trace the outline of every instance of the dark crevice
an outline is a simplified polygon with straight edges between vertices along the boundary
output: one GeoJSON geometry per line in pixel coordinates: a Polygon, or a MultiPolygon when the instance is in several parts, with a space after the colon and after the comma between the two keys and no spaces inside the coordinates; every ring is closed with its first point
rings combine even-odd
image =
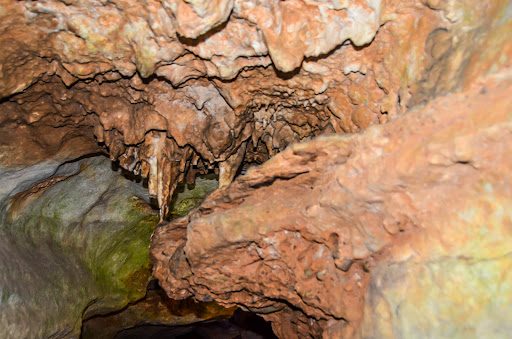
{"type": "Polygon", "coordinates": [[[156,339],[160,338],[193,339],[207,338],[230,339],[273,339],[277,338],[273,332],[270,323],[261,318],[257,314],[239,309],[226,309],[218,305],[214,301],[208,302],[198,302],[191,298],[183,300],[171,300],[159,286],[157,281],[153,280],[148,285],[148,291],[146,297],[134,303],[130,304],[118,311],[103,315],[93,316],[83,322],[80,339],[106,338],[125,339],[156,339]]]}
{"type": "Polygon", "coordinates": [[[169,339],[173,338],[178,339],[209,339],[213,338],[220,339],[273,339],[277,338],[273,332],[270,323],[253,313],[243,311],[238,308],[230,319],[221,319],[205,321],[193,324],[174,326],[155,325],[145,324],[121,331],[113,338],[118,339],[169,339]]]}

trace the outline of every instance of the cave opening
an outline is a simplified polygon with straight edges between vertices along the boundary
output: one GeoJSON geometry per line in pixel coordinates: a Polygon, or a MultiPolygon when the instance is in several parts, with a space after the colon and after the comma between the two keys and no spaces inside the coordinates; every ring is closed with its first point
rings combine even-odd
{"type": "MultiPolygon", "coordinates": [[[[199,302],[190,297],[184,300],[176,300],[170,299],[159,285],[157,280],[153,279],[148,284],[145,296],[135,301],[130,303],[120,310],[84,317],[80,333],[80,339],[113,338],[118,339],[141,338],[179,338],[183,339],[204,338],[235,339],[272,339],[277,338],[273,332],[270,323],[266,321],[256,313],[236,307],[226,308],[219,305],[214,301],[204,302],[199,302]]],[[[185,216],[211,193],[218,188],[219,177],[217,168],[211,168],[208,174],[199,174],[195,176],[193,183],[189,184],[185,182],[178,184],[170,202],[170,212],[168,216],[169,221],[185,216]]],[[[106,160],[109,156],[104,153],[95,153],[86,155],[60,165],[51,178],[58,177],[62,175],[75,175],[88,166],[83,160],[99,157],[106,160]]],[[[148,181],[140,176],[133,173],[119,166],[119,162],[110,160],[110,167],[113,172],[125,179],[147,189],[148,181]]],[[[145,194],[141,197],[149,203],[154,213],[158,213],[159,207],[155,200],[145,194]]],[[[237,176],[245,173],[248,166],[254,166],[254,161],[242,163],[238,170],[237,176]]]]}
{"type": "Polygon", "coordinates": [[[146,297],[128,305],[121,310],[107,314],[93,316],[83,321],[80,339],[112,338],[117,339],[208,339],[212,338],[225,339],[277,339],[269,323],[254,313],[236,307],[226,308],[220,306],[213,301],[207,302],[197,302],[191,298],[179,301],[170,299],[159,286],[156,280],[152,280],[148,285],[146,297]]]}

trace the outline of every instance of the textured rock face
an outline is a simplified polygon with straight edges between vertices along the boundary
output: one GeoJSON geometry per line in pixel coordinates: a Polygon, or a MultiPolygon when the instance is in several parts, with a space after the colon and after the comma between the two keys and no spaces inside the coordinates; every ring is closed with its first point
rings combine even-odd
{"type": "MultiPolygon", "coordinates": [[[[429,64],[425,51],[425,42],[432,31],[443,24],[442,13],[420,3],[401,3],[397,1],[360,0],[356,1],[262,1],[185,2],[181,1],[113,2],[70,1],[20,2],[4,1],[0,10],[2,35],[0,95],[6,99],[1,103],[3,143],[11,157],[23,150],[30,150],[29,157],[47,158],[70,149],[84,153],[98,151],[96,140],[105,145],[112,159],[119,160],[124,168],[149,179],[150,195],[158,198],[164,217],[177,182],[192,182],[194,175],[218,166],[220,173],[220,187],[230,184],[243,158],[260,163],[292,143],[327,133],[355,132],[403,112],[410,85],[419,81],[429,64]]],[[[26,158],[5,160],[26,162],[26,158]]]]}
{"type": "MultiPolygon", "coordinates": [[[[95,294],[98,282],[83,272],[91,256],[75,258],[74,249],[88,248],[93,235],[72,231],[69,247],[53,249],[64,238],[60,230],[109,222],[83,209],[89,199],[102,206],[114,201],[130,211],[137,205],[124,190],[101,199],[76,192],[72,168],[61,164],[87,154],[104,153],[148,184],[149,198],[157,198],[161,220],[186,213],[199,199],[194,194],[174,195],[179,183],[202,185],[197,175],[218,174],[220,189],[190,215],[157,230],[152,247],[155,273],[171,298],[214,299],[226,305],[238,305],[268,317],[279,337],[348,337],[481,336],[505,333],[510,301],[506,274],[510,259],[507,251],[510,193],[507,182],[510,169],[505,154],[510,142],[507,92],[512,64],[512,5],[511,1],[433,0],[259,0],[189,0],[103,1],[68,0],[22,1],[0,0],[0,207],[6,238],[28,239],[28,244],[8,240],[3,273],[6,284],[42,274],[47,297],[28,305],[31,319],[49,316],[44,326],[17,325],[12,307],[17,297],[0,298],[5,306],[0,314],[11,337],[55,335],[75,335],[86,294],[95,294]],[[77,210],[58,215],[55,223],[38,222],[49,213],[39,196],[48,196],[58,187],[75,192],[78,203],[67,203],[77,210]],[[48,272],[62,272],[72,251],[72,264],[58,289],[48,272]],[[265,163],[231,185],[238,172],[265,163]],[[68,285],[83,286],[84,294],[67,290],[68,285]],[[49,269],[39,270],[40,258],[48,258],[49,269]],[[432,100],[457,91],[463,94],[432,100]],[[64,290],[60,300],[52,292],[64,290]]],[[[125,245],[123,254],[147,250],[145,241],[125,245]]],[[[129,299],[122,287],[116,302],[90,312],[102,312],[129,299]]],[[[82,191],[98,185],[93,175],[81,183],[82,191]]],[[[109,172],[100,182],[116,186],[119,180],[109,172]]],[[[18,292],[31,297],[36,294],[29,283],[18,292]]],[[[133,233],[147,240],[148,226],[133,233]]]]}
{"type": "MultiPolygon", "coordinates": [[[[358,47],[371,42],[380,25],[381,0],[336,1],[332,2],[315,1],[307,2],[295,0],[283,2],[277,1],[197,1],[191,2],[179,0],[151,1],[132,3],[120,0],[107,3],[100,1],[71,1],[17,2],[3,1],[2,14],[11,24],[18,25],[20,30],[10,29],[17,34],[26,34],[21,28],[32,28],[37,34],[50,34],[50,41],[37,41],[38,36],[24,38],[34,45],[38,52],[45,49],[55,52],[72,73],[82,77],[108,70],[117,70],[125,76],[132,76],[137,69],[144,78],[156,72],[164,74],[176,69],[184,79],[190,76],[188,68],[198,68],[190,58],[197,60],[204,75],[221,77],[226,79],[234,77],[244,66],[268,66],[272,62],[279,70],[287,72],[299,68],[305,57],[317,57],[328,52],[349,39],[358,47]],[[22,13],[24,17],[8,17],[14,13],[22,13]],[[80,66],[88,63],[97,63],[97,65],[80,66]]],[[[10,79],[4,88],[14,92],[27,83],[13,83],[20,80],[10,79]]],[[[38,76],[37,71],[33,70],[30,75],[38,76]]],[[[39,53],[33,57],[47,57],[39,53]]]]}
{"type": "Polygon", "coordinates": [[[510,246],[512,216],[510,212],[512,163],[507,154],[512,144],[512,127],[510,119],[510,94],[512,90],[511,70],[473,86],[467,92],[438,99],[425,106],[387,124],[370,128],[365,133],[348,136],[331,136],[292,146],[269,161],[236,180],[229,188],[216,191],[197,209],[188,216],[158,229],[153,237],[152,248],[155,275],[170,295],[208,300],[212,298],[226,305],[241,305],[272,320],[275,332],[282,338],[316,336],[330,338],[353,337],[445,337],[484,336],[490,332],[503,338],[510,329],[507,318],[511,314],[509,289],[511,257],[510,246]]]}
{"type": "MultiPolygon", "coordinates": [[[[14,195],[2,195],[0,230],[0,337],[5,338],[43,338],[78,337],[82,318],[117,310],[144,296],[150,273],[148,254],[149,239],[158,219],[147,203],[140,198],[147,198],[147,192],[142,187],[123,178],[111,170],[108,159],[102,157],[88,159],[62,166],[53,172],[37,185],[14,195]]],[[[41,176],[48,165],[31,166],[16,174],[18,188],[34,179],[33,172],[41,176]]],[[[9,172],[4,170],[2,176],[9,176],[9,172]]]]}
{"type": "Polygon", "coordinates": [[[218,176],[210,174],[206,176],[196,178],[195,183],[190,185],[189,184],[181,185],[177,189],[171,203],[171,214],[172,218],[175,218],[187,215],[191,209],[195,207],[210,193],[218,188],[218,176]]]}
{"type": "Polygon", "coordinates": [[[69,151],[88,153],[98,151],[95,139],[108,149],[110,156],[125,168],[149,179],[150,196],[157,198],[164,219],[174,190],[179,182],[192,182],[196,173],[207,173],[209,169],[219,167],[221,187],[229,185],[243,159],[261,163],[293,142],[304,141],[320,134],[355,132],[403,113],[407,103],[415,104],[424,102],[433,96],[457,89],[476,76],[510,64],[510,41],[503,38],[510,29],[507,1],[477,4],[461,1],[438,2],[434,1],[361,0],[355,1],[149,1],[141,2],[111,1],[4,1],[0,8],[0,61],[1,131],[4,146],[10,155],[6,161],[24,162],[28,158],[45,158],[69,151]],[[14,158],[27,150],[31,151],[24,160],[14,158]],[[481,55],[483,47],[492,52],[481,55]]]}

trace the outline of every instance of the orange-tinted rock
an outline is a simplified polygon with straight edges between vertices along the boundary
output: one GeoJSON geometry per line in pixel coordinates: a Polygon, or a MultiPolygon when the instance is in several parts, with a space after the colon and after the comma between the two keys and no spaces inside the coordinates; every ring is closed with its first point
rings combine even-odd
{"type": "MultiPolygon", "coordinates": [[[[389,281],[402,279],[412,289],[417,281],[399,269],[386,270],[386,262],[378,256],[391,244],[399,252],[405,251],[396,240],[418,223],[418,201],[431,201],[427,191],[405,185],[385,194],[384,202],[376,192],[393,178],[429,186],[445,173],[436,170],[454,160],[480,169],[472,157],[489,150],[455,131],[424,149],[418,138],[432,136],[452,123],[451,117],[467,111],[463,100],[437,107],[429,121],[426,110],[404,113],[437,97],[461,90],[469,91],[472,104],[504,100],[497,92],[479,95],[472,87],[479,77],[493,75],[512,65],[510,1],[365,0],[345,1],[262,0],[166,1],[0,1],[0,166],[21,168],[50,159],[60,163],[91,153],[105,152],[122,167],[147,180],[149,193],[158,202],[163,220],[178,182],[193,182],[198,173],[217,172],[220,176],[220,188],[227,188],[240,169],[258,165],[288,148],[293,147],[230,188],[217,192],[189,219],[174,222],[167,244],[163,244],[181,276],[166,275],[165,287],[177,297],[211,295],[228,304],[239,302],[273,320],[281,338],[297,333],[329,336],[379,333],[386,337],[392,321],[404,321],[398,314],[394,319],[389,304],[411,311],[411,305],[395,297],[396,289],[389,281]],[[241,283],[231,271],[212,282],[208,268],[235,257],[253,275],[245,292],[236,290],[241,283]],[[212,208],[218,216],[224,207],[229,218],[212,221],[212,225],[222,225],[213,237],[211,225],[188,227],[204,219],[212,208]],[[248,213],[258,214],[257,224],[240,226],[234,222],[248,213]],[[183,278],[204,270],[211,286],[183,278]],[[268,289],[260,282],[269,280],[277,286],[295,283],[292,288],[268,289]],[[232,217],[240,198],[251,209],[232,217]],[[328,139],[314,139],[322,134],[364,133],[328,139]],[[382,311],[390,320],[380,322],[374,310],[382,311]],[[227,246],[226,242],[246,245],[249,238],[257,240],[245,247],[227,246]],[[274,261],[279,254],[290,267],[274,261]],[[276,244],[284,244],[285,252],[277,253],[276,244]],[[382,211],[382,205],[403,210],[382,211]],[[453,138],[454,150],[446,145],[453,138]],[[323,290],[343,292],[328,295],[323,290]]],[[[431,266],[406,264],[410,271],[424,277],[431,266]]],[[[429,281],[440,284],[447,269],[443,263],[429,281]]],[[[453,196],[456,189],[445,181],[445,191],[430,194],[453,196]]],[[[475,132],[487,123],[481,114],[474,123],[475,132]]],[[[474,199],[473,203],[498,208],[489,201],[474,199]]],[[[0,191],[10,192],[16,181],[9,181],[0,191]]],[[[423,332],[421,336],[439,337],[439,333],[423,332]]],[[[40,189],[36,174],[29,182],[40,189]]],[[[485,118],[493,122],[492,111],[485,118]]],[[[437,299],[440,291],[430,290],[437,299]]]]}
{"type": "MultiPolygon", "coordinates": [[[[326,3],[297,1],[271,2],[255,6],[249,1],[188,2],[180,1],[150,1],[144,4],[115,1],[106,5],[81,2],[64,3],[56,0],[46,2],[7,3],[0,11],[2,35],[0,95],[7,99],[0,107],[16,123],[0,125],[1,130],[21,125],[18,130],[31,129],[33,148],[45,143],[51,157],[76,134],[77,155],[98,150],[90,137],[93,130],[97,141],[105,145],[113,161],[118,159],[122,167],[149,179],[151,195],[157,197],[164,217],[176,183],[183,180],[190,171],[206,171],[214,167],[223,168],[222,173],[237,173],[239,161],[226,162],[250,140],[252,144],[246,150],[246,158],[264,160],[292,144],[321,134],[351,132],[363,129],[373,123],[380,123],[402,111],[399,95],[419,79],[426,65],[421,54],[429,32],[440,24],[440,14],[424,6],[394,2],[367,1],[326,3]],[[398,10],[404,13],[399,19],[393,19],[391,13],[398,10]],[[411,26],[422,27],[410,35],[411,26]],[[47,125],[56,134],[45,131],[47,125]],[[407,33],[407,45],[402,41],[407,33]],[[36,100],[39,109],[33,111],[36,100]],[[414,53],[406,52],[413,46],[414,53]]],[[[26,134],[17,141],[12,135],[5,138],[11,154],[21,153],[16,146],[27,143],[26,134]]]]}
{"type": "MultiPolygon", "coordinates": [[[[261,166],[238,178],[229,188],[216,191],[188,216],[158,229],[154,236],[151,250],[155,275],[169,295],[181,298],[193,295],[198,300],[212,298],[225,305],[242,305],[272,321],[276,334],[283,338],[294,337],[318,336],[324,331],[324,337],[358,337],[362,333],[378,338],[386,334],[376,321],[379,288],[390,288],[373,277],[374,268],[384,273],[386,263],[398,263],[402,260],[421,262],[466,256],[477,259],[507,254],[503,242],[493,245],[495,237],[510,236],[506,226],[512,219],[502,204],[510,200],[510,176],[512,165],[506,152],[512,145],[509,111],[512,83],[510,70],[473,86],[466,92],[438,99],[385,125],[373,127],[361,134],[318,138],[310,142],[293,145],[261,166]],[[485,238],[474,237],[482,226],[461,214],[479,207],[482,220],[491,217],[496,209],[503,211],[500,221],[487,221],[485,238]],[[497,205],[483,210],[477,199],[484,185],[492,187],[488,193],[497,205]],[[366,317],[374,317],[366,325],[366,317]]],[[[410,332],[400,326],[402,333],[430,333],[426,332],[410,332]]],[[[429,303],[444,303],[443,297],[429,303]]],[[[481,311],[484,320],[491,315],[481,311]]],[[[444,313],[448,318],[456,313],[444,313]]]]}

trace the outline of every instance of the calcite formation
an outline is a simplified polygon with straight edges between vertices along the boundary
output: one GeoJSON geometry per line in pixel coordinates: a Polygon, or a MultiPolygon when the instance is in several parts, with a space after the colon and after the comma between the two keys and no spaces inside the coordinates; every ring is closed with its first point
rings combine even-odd
{"type": "Polygon", "coordinates": [[[507,336],[511,301],[509,268],[512,263],[510,247],[512,214],[507,207],[511,202],[512,163],[506,152],[512,147],[512,125],[510,119],[510,94],[512,90],[512,71],[508,70],[497,77],[474,86],[464,93],[441,98],[388,124],[369,128],[365,133],[348,136],[329,136],[292,146],[266,163],[236,180],[229,188],[216,191],[189,215],[157,230],[152,243],[154,274],[170,295],[208,300],[214,299],[228,306],[240,305],[271,320],[276,334],[282,338],[322,336],[326,338],[377,337],[443,337],[447,335],[479,337],[489,333],[502,337],[507,336]]]}
{"type": "Polygon", "coordinates": [[[11,154],[17,154],[14,132],[37,157],[69,148],[86,153],[97,149],[94,139],[106,147],[112,160],[118,160],[123,168],[149,179],[150,195],[157,198],[164,219],[176,184],[183,181],[193,182],[195,174],[218,168],[221,187],[229,185],[243,161],[261,163],[291,143],[309,139],[319,134],[352,132],[364,129],[370,124],[383,122],[403,111],[408,87],[420,79],[421,73],[428,66],[423,51],[426,38],[443,20],[438,13],[421,4],[361,0],[328,2],[274,1],[255,3],[251,1],[191,2],[178,1],[116,2],[65,1],[4,1],[0,14],[4,34],[0,35],[1,92],[5,141],[11,154]],[[394,22],[392,13],[397,10],[409,13],[394,22]],[[23,131],[12,132],[12,126],[24,126],[23,131]],[[423,29],[410,32],[410,28],[420,25],[423,29]],[[408,41],[402,41],[406,31],[408,41]]]}
{"type": "Polygon", "coordinates": [[[485,308],[464,309],[470,288],[460,288],[458,301],[443,299],[442,285],[450,288],[458,282],[448,273],[450,265],[457,268],[462,285],[486,275],[480,290],[507,291],[501,280],[507,267],[506,234],[508,186],[497,178],[508,178],[509,169],[503,152],[510,141],[506,115],[512,57],[512,5],[510,1],[434,0],[193,0],[58,0],[24,1],[0,0],[0,199],[2,222],[12,223],[51,188],[69,182],[58,168],[83,156],[105,154],[145,187],[158,206],[162,225],[153,238],[152,253],[156,274],[169,296],[175,299],[191,297],[206,301],[214,299],[226,305],[236,305],[267,317],[280,337],[325,337],[442,336],[461,326],[459,320],[474,314],[467,329],[477,337],[489,331],[504,333],[500,314],[510,315],[508,307],[487,301],[482,291],[475,300],[485,308]],[[218,190],[190,215],[166,224],[202,199],[194,195],[181,199],[175,193],[179,185],[196,185],[211,175],[218,175],[218,190]],[[429,309],[427,296],[448,302],[429,309]],[[460,317],[445,325],[434,314],[460,317]],[[486,229],[473,225],[480,218],[490,221],[486,229]],[[406,319],[414,314],[428,315],[428,321],[406,319]],[[479,254],[484,242],[497,252],[479,254]],[[501,219],[493,219],[491,211],[497,211],[501,219]],[[460,210],[460,221],[451,211],[460,210]],[[400,297],[400,287],[408,290],[400,297]]]}

